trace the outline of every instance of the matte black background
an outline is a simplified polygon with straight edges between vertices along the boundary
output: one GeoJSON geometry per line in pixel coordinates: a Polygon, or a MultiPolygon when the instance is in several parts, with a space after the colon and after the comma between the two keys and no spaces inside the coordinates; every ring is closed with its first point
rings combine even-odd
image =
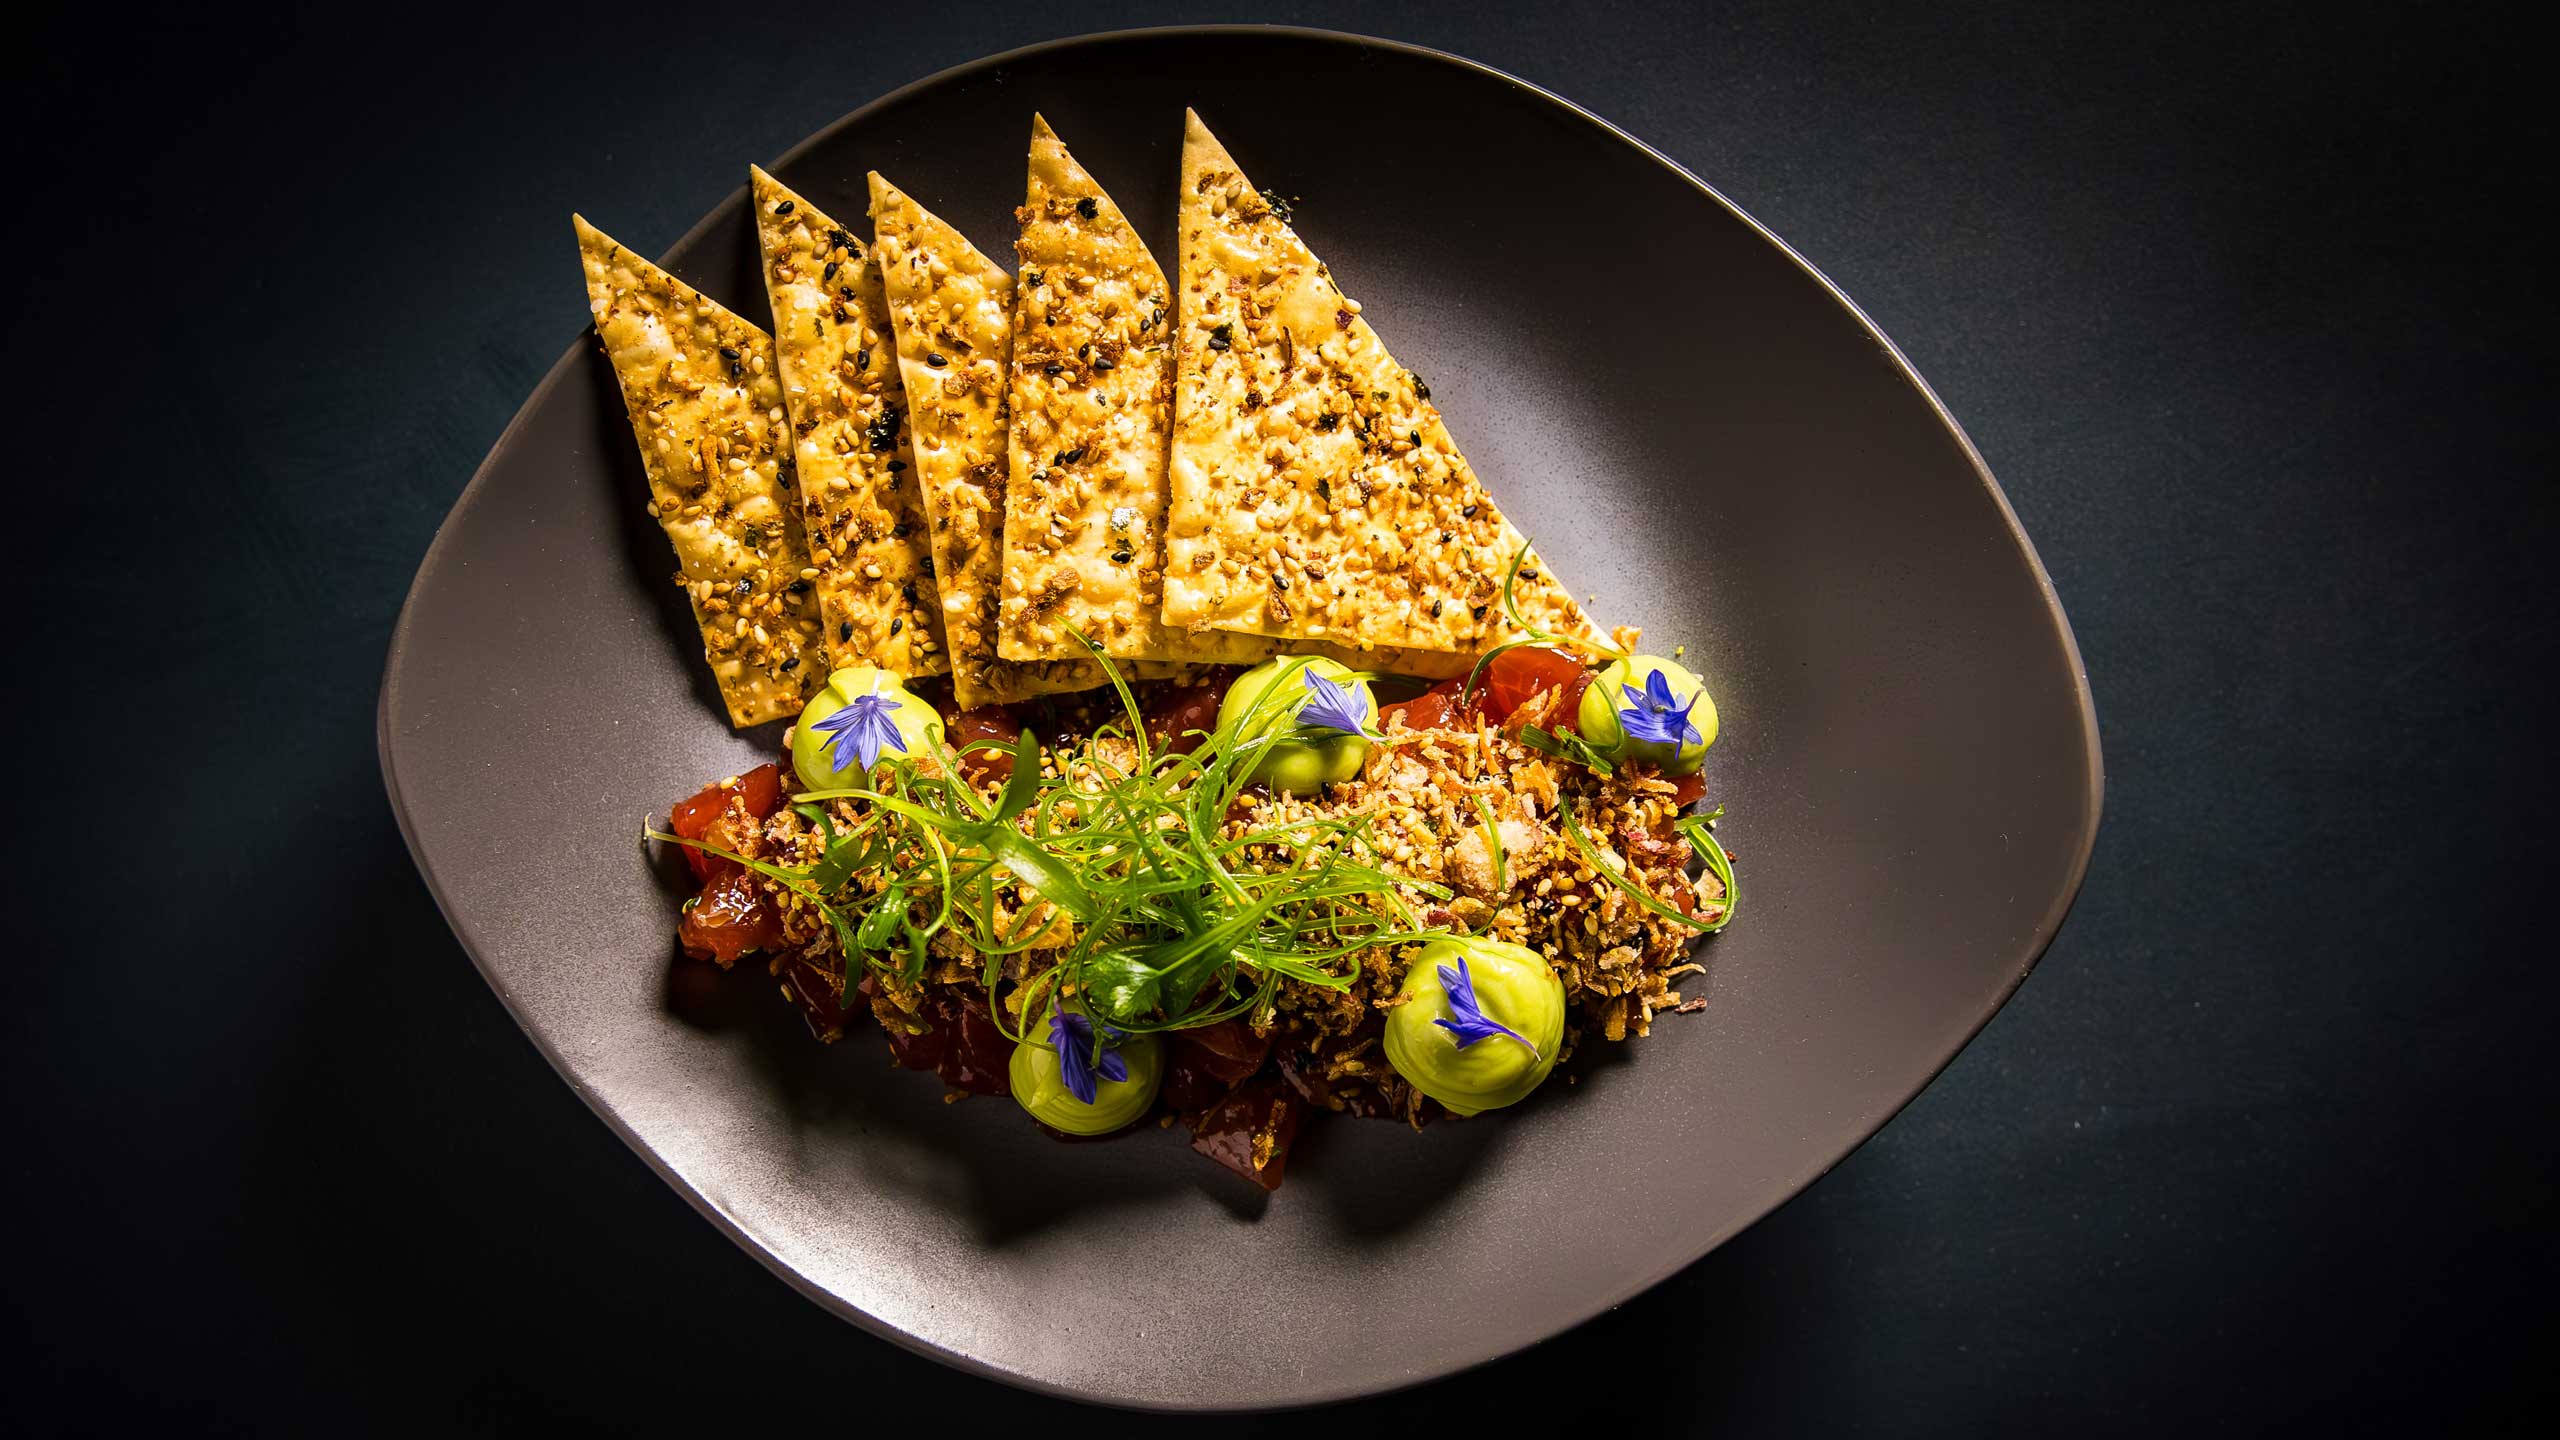
{"type": "MultiPolygon", "coordinates": [[[[1654,1293],[1494,1370],[1327,1415],[1221,1423],[1249,1433],[1498,1419],[1536,1395],[1585,1425],[1718,1434],[2507,1426],[2548,1409],[2555,1267],[2551,947],[2534,923],[2550,884],[2551,724],[2531,703],[2555,647],[2548,259],[2551,127],[2534,49],[2495,8],[2012,4],[1270,6],[791,7],[627,6],[591,22],[515,6],[446,14],[69,11],[19,35],[6,99],[13,164],[7,722],[20,774],[6,831],[9,1320],[1,1413],[50,1427],[700,1427],[747,1419],[883,1433],[1057,1423],[1062,1407],[947,1371],[827,1318],[705,1226],[560,1085],[454,945],[402,851],[374,768],[373,698],[390,624],[435,524],[532,383],[585,324],[566,215],[575,205],[645,252],[663,247],[764,158],[893,86],[995,49],[1086,29],[1214,18],[1309,22],[1440,45],[1589,105],[1716,184],[1845,286],[1927,375],[1999,473],[2076,622],[2106,733],[2109,814],[2080,908],[2017,999],[1906,1114],[1799,1200],[1654,1293]]],[[[1521,176],[1521,220],[1541,222],[1539,177],[1521,176]]]]}

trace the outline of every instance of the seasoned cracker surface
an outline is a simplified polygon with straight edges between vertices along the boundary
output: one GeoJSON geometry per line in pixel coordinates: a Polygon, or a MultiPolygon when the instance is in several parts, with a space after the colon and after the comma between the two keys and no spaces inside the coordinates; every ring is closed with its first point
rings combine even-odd
{"type": "Polygon", "coordinates": [[[741,728],[791,717],[825,670],[793,476],[782,390],[770,336],[574,216],[591,310],[626,403],[651,493],[648,508],[668,536],[730,723],[741,728]]]}
{"type": "Polygon", "coordinates": [[[955,697],[963,707],[1003,703],[1035,695],[1093,688],[1106,680],[1091,661],[1008,662],[997,649],[1008,461],[1006,402],[1012,329],[1013,279],[955,230],[875,172],[869,178],[875,242],[910,410],[910,431],[931,537],[955,697]]]}
{"type": "MultiPolygon", "coordinates": [[[[1178,326],[1164,619],[1171,625],[1453,653],[1472,652],[1507,632],[1499,589],[1520,541],[1451,439],[1421,380],[1398,364],[1327,271],[1194,114],[1187,116],[1179,199],[1178,326]]],[[[1591,621],[1533,554],[1521,570],[1517,599],[1531,623],[1556,633],[1591,634],[1591,621]]]]}
{"type": "Polygon", "coordinates": [[[1080,658],[1085,654],[1070,626],[1116,657],[1218,663],[1254,663],[1273,652],[1255,637],[1168,627],[1161,622],[1167,451],[1171,424],[1172,298],[1163,272],[1113,200],[1074,158],[1044,119],[1035,115],[1021,225],[1011,384],[1010,482],[1005,507],[1004,589],[998,651],[1009,660],[1080,658]]]}
{"type": "Polygon", "coordinates": [[[829,667],[874,666],[915,678],[948,671],[924,507],[907,432],[905,401],[878,264],[859,238],[759,167],[751,167],[752,199],[766,286],[776,327],[774,345],[794,447],[794,459],[822,639],[829,667]]]}

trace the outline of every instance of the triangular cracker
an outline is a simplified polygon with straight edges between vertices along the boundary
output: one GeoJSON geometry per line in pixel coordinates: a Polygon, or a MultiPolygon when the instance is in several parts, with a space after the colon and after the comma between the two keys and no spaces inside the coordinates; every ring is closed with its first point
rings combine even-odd
{"type": "Polygon", "coordinates": [[[1004,586],[998,651],[1017,661],[1083,657],[1072,626],[1115,658],[1253,664],[1271,653],[1270,644],[1255,637],[1166,626],[1161,622],[1167,455],[1172,421],[1172,300],[1164,273],[1114,201],[1074,158],[1042,116],[1034,115],[1021,227],[1011,384],[1010,484],[1005,497],[1004,586]]]}
{"type": "Polygon", "coordinates": [[[907,432],[904,396],[879,267],[863,242],[759,167],[751,167],[751,196],[775,330],[776,360],[794,440],[794,457],[822,638],[830,668],[870,665],[913,678],[948,672],[927,523],[907,432]]]}
{"type": "Polygon", "coordinates": [[[791,717],[825,674],[790,461],[782,397],[770,336],[573,216],[597,334],[620,382],[652,495],[649,505],[676,552],[708,660],[733,725],[743,727],[791,717]]]}
{"type": "MultiPolygon", "coordinates": [[[[1503,579],[1521,543],[1452,441],[1420,380],[1398,364],[1274,206],[1254,188],[1195,114],[1187,114],[1179,200],[1179,326],[1164,619],[1170,624],[1444,652],[1473,652],[1510,631],[1499,602],[1503,579]]],[[[1531,623],[1553,632],[1591,635],[1590,619],[1533,556],[1521,568],[1516,597],[1531,623]]]]}
{"type": "Polygon", "coordinates": [[[1001,659],[997,647],[1007,455],[1006,399],[1011,342],[1012,278],[959,233],[876,173],[869,175],[876,256],[880,263],[910,410],[911,434],[941,588],[945,639],[950,653],[955,697],[963,708],[1099,686],[1106,678],[1090,660],[1016,664],[1001,659]]]}

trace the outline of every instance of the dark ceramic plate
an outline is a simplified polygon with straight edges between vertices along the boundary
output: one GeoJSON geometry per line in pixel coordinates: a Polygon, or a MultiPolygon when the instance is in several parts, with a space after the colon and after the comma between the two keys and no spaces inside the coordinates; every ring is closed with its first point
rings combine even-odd
{"type": "MultiPolygon", "coordinates": [[[[606,364],[583,336],[542,381],[463,494],[422,564],[390,653],[378,719],[385,780],[416,859],[464,947],[571,1087],[706,1216],[809,1296],[868,1329],[972,1370],[1064,1395],[1170,1409],[1269,1406],[1350,1396],[1435,1377],[1549,1337],[1681,1269],[1824,1173],[1910,1099],[1990,1017],[2048,944],[2080,884],[2098,819],[2101,776],[2093,711],[2071,634],[2039,562],[1979,456],[1894,348],[1819,274],[1696,179],[1573,105],[1482,67],[1413,48],[1310,32],[1221,30],[1096,36],[988,59],[911,86],[828,127],[772,168],[839,217],[862,216],[865,170],[878,167],[1000,256],[1008,253],[1031,113],[1042,109],[1168,259],[1180,115],[1195,104],[1258,182],[1297,198],[1297,225],[1433,394],[1492,489],[1559,572],[1707,676],[1724,718],[1708,774],[1744,879],[1738,919],[1705,947],[1707,1008],[1594,1060],[1515,1111],[1423,1131],[1345,1119],[1309,1126],[1283,1192],[1267,1200],[1162,1132],[1106,1144],[1055,1144],[1001,1099],[947,1106],[931,1078],[892,1070],[874,1033],[821,1049],[762,977],[671,963],[675,889],[638,843],[642,822],[701,784],[772,756],[776,734],[731,734],[709,687],[606,364]]],[[[742,199],[733,196],[669,252],[674,269],[747,315],[764,311],[742,199]]],[[[564,194],[558,223],[562,309],[577,284],[564,194]]]]}

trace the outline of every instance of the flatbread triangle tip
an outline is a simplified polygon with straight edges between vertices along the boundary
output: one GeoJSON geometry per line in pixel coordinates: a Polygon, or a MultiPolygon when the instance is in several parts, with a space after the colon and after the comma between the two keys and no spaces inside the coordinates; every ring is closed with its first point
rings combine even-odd
{"type": "MultiPolygon", "coordinates": [[[[1188,113],[1178,200],[1180,325],[1164,615],[1167,624],[1439,652],[1471,651],[1502,636],[1498,591],[1521,542],[1450,437],[1421,380],[1399,363],[1288,222],[1287,210],[1258,191],[1194,112],[1188,113]]],[[[1585,635],[1595,628],[1543,565],[1522,569],[1519,595],[1534,626],[1585,635]]]]}

